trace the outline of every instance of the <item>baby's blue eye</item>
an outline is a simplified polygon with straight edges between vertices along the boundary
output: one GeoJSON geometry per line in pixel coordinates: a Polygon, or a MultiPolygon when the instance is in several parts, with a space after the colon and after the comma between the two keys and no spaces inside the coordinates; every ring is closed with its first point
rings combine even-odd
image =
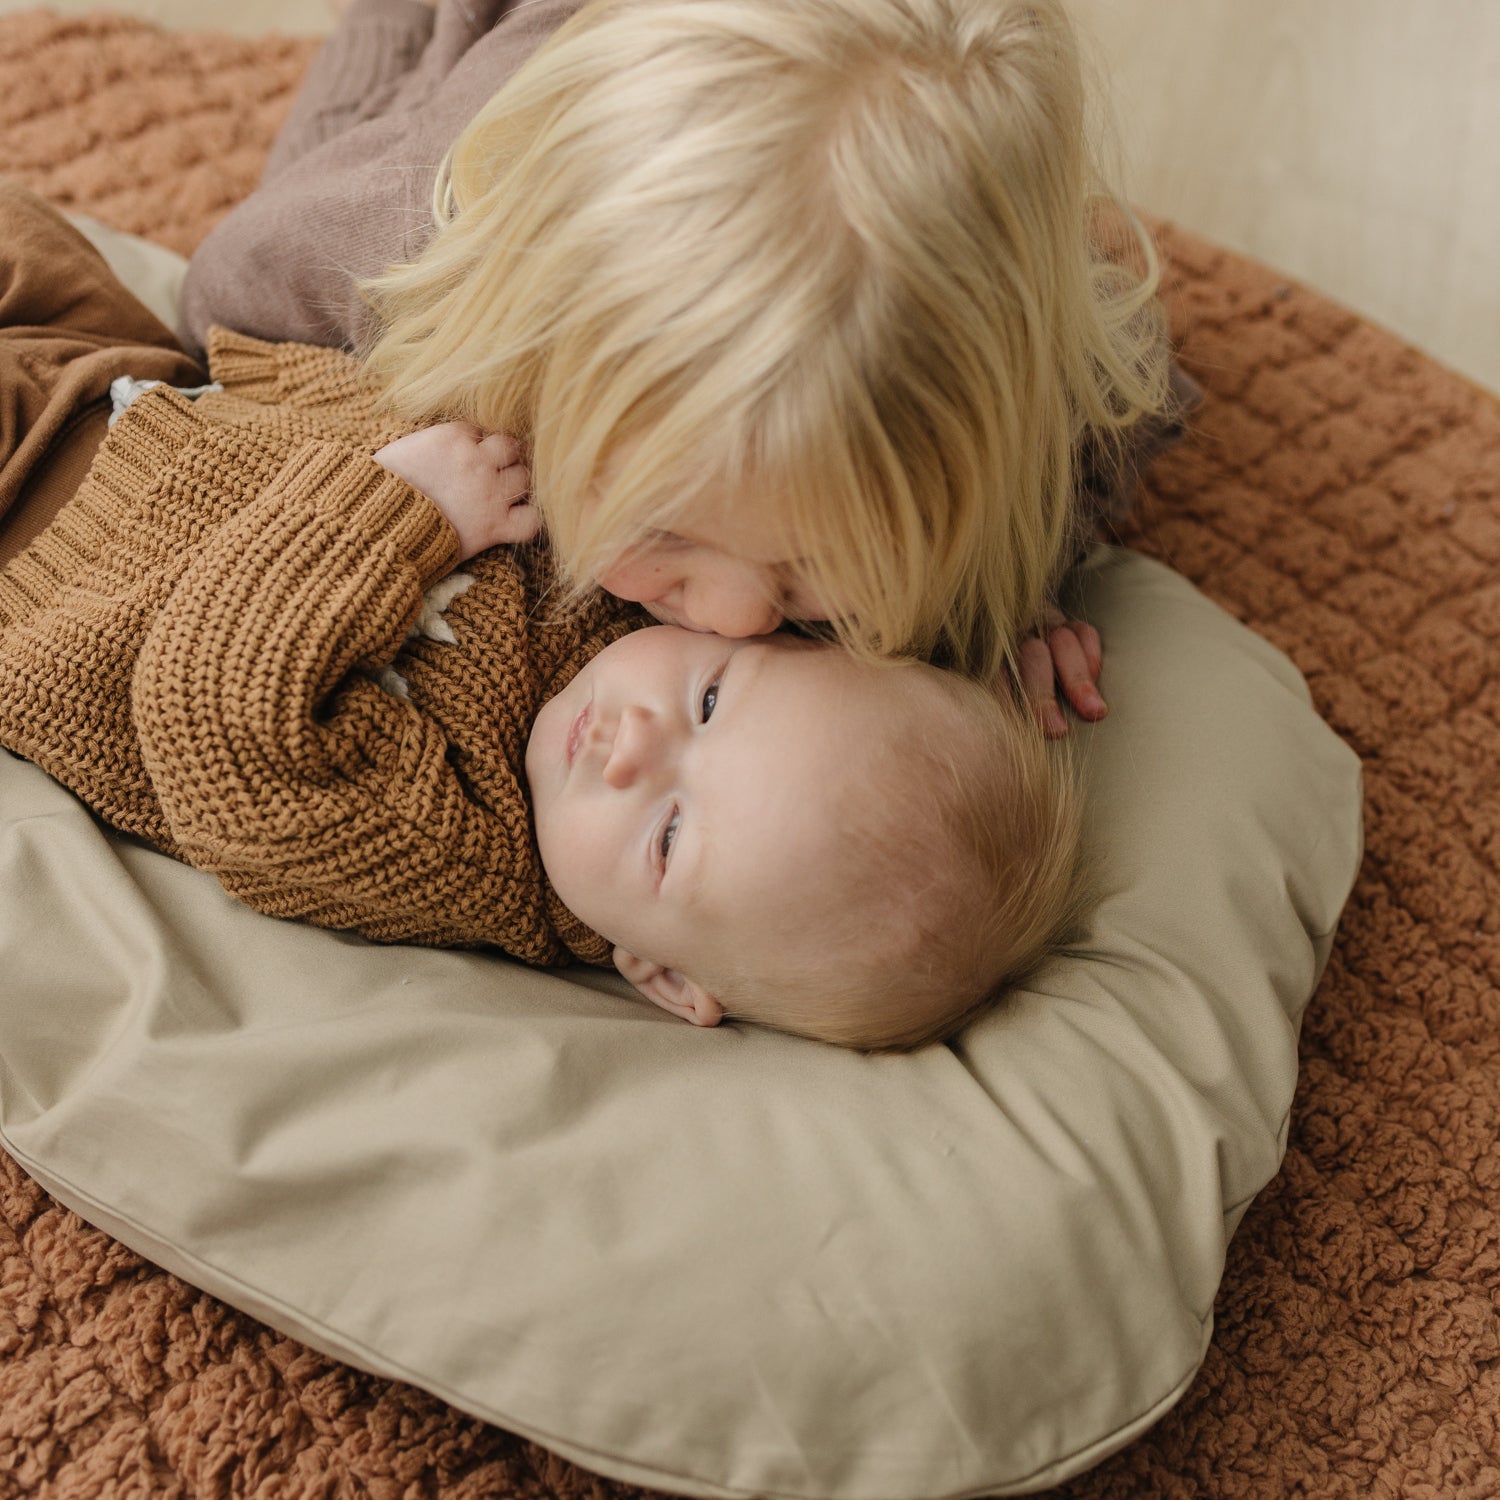
{"type": "Polygon", "coordinates": [[[659,847],[661,859],[664,865],[669,859],[680,822],[680,810],[674,809],[671,817],[661,834],[659,847]]]}
{"type": "Polygon", "coordinates": [[[701,705],[701,721],[705,723],[711,718],[716,706],[719,685],[717,681],[708,687],[704,694],[701,705]]]}

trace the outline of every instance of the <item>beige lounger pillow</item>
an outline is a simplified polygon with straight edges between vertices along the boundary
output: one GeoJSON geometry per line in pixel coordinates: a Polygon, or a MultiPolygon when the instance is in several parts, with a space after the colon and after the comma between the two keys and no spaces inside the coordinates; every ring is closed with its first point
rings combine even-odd
{"type": "Polygon", "coordinates": [[[1100,895],[1084,946],[947,1045],[903,1057],[865,1057],[748,1028],[691,1029],[601,980],[543,975],[483,956],[388,948],[267,919],[231,903],[213,880],[101,830],[74,800],[30,765],[0,756],[0,1134],[7,1149],[63,1202],[161,1265],[328,1353],[422,1386],[607,1475],[686,1493],[896,1500],[1035,1490],[1092,1464],[1144,1429],[1180,1397],[1204,1355],[1228,1234],[1280,1161],[1295,1080],[1298,1026],[1361,856],[1358,761],[1318,719],[1287,660],[1157,563],[1104,553],[1083,584],[1083,608],[1104,630],[1110,719],[1081,736],[1090,787],[1088,842],[1100,895]]]}

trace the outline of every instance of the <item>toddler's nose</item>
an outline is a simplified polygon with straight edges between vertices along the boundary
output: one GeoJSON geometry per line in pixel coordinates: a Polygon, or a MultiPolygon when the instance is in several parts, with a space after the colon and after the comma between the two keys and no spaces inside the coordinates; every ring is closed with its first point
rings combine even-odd
{"type": "Polygon", "coordinates": [[[763,598],[748,598],[722,610],[717,621],[716,632],[732,638],[739,639],[770,634],[780,627],[784,618],[781,609],[771,600],[763,598]]]}
{"type": "Polygon", "coordinates": [[[744,638],[772,633],[781,625],[784,615],[775,598],[774,582],[759,568],[735,565],[722,567],[683,589],[681,608],[682,623],[693,629],[734,638],[744,638]]]}

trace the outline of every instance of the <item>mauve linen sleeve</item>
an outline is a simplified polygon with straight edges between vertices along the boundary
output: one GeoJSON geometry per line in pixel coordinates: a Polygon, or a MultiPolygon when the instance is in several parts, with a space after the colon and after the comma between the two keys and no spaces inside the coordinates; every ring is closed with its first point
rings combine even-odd
{"type": "Polygon", "coordinates": [[[354,0],[317,52],[268,157],[262,180],[267,183],[291,163],[349,127],[378,113],[400,84],[413,71],[434,31],[435,8],[421,0],[354,0]]]}
{"type": "MultiPolygon", "coordinates": [[[[432,196],[439,164],[463,127],[543,40],[576,9],[580,0],[443,0],[421,52],[387,74],[353,121],[339,102],[348,92],[324,75],[337,71],[338,51],[326,70],[313,63],[314,99],[294,106],[286,148],[279,139],[263,185],[221,221],[194,253],[187,275],[178,332],[188,350],[202,353],[210,324],[217,324],[262,338],[355,348],[371,333],[371,313],[357,282],[418,255],[433,233],[432,196]]],[[[395,25],[409,53],[416,33],[397,26],[396,11],[410,8],[410,0],[363,0],[351,10],[340,32],[395,25]]],[[[351,76],[372,77],[362,41],[350,44],[351,76]]]]}

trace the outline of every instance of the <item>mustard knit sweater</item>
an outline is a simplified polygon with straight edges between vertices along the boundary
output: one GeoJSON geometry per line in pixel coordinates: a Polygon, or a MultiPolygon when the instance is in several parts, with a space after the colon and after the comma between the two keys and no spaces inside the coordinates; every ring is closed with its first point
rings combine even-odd
{"type": "Polygon", "coordinates": [[[546,551],[494,549],[465,565],[475,582],[445,610],[453,643],[406,635],[421,613],[424,591],[457,561],[454,531],[426,497],[373,461],[372,453],[403,430],[378,419],[353,361],[339,352],[216,333],[210,346],[211,373],[226,389],[192,403],[163,388],[141,397],[112,428],[81,490],[30,548],[0,574],[0,744],[40,765],[113,825],[215,875],[233,895],[259,910],[388,941],[447,946],[495,945],[528,962],[609,961],[608,947],[559,903],[541,869],[523,784],[524,748],[536,710],[596,652],[644,620],[637,609],[603,597],[567,613],[551,607],[546,551]],[[390,664],[405,684],[405,698],[374,680],[390,664]]]}

